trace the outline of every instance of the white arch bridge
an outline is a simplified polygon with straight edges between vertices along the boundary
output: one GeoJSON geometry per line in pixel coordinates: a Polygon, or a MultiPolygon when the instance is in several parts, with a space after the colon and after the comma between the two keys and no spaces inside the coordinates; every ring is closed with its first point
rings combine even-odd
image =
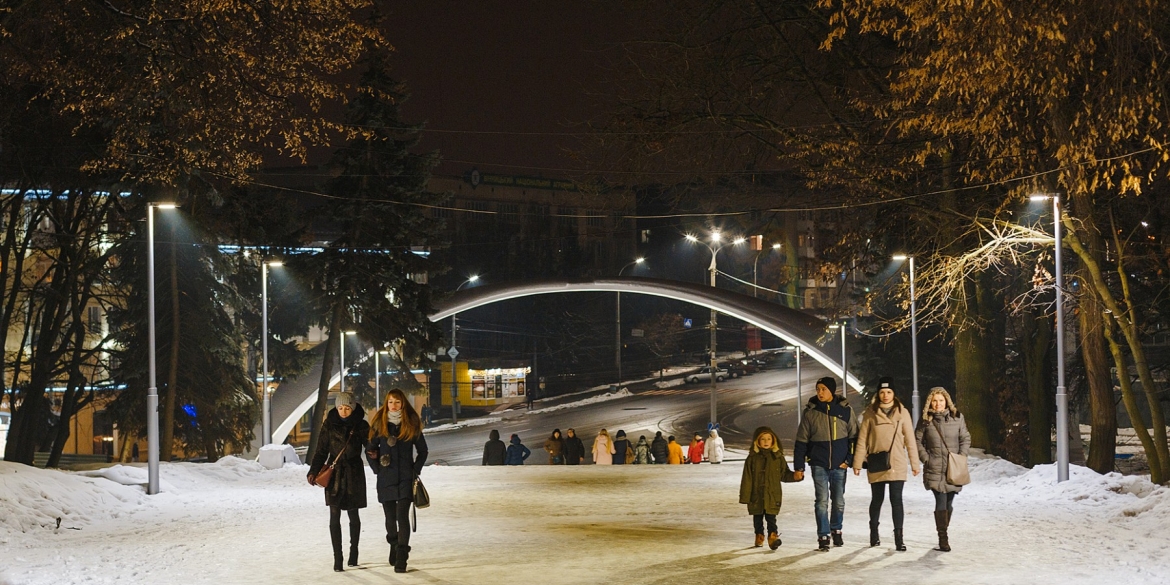
{"type": "MultiPolygon", "coordinates": [[[[551,280],[485,285],[456,292],[437,304],[435,312],[428,316],[431,321],[439,321],[461,312],[497,302],[536,295],[584,292],[609,292],[652,295],[692,303],[738,319],[760,328],[801,349],[804,354],[835,372],[842,371],[839,359],[840,333],[831,331],[827,322],[795,309],[735,292],[693,283],[637,277],[602,279],[551,280]]],[[[282,443],[299,419],[315,404],[321,365],[318,359],[314,368],[296,379],[283,382],[272,397],[273,443],[282,443]]],[[[847,384],[858,391],[863,386],[855,376],[849,375],[847,384]]],[[[335,371],[330,385],[338,384],[340,373],[335,371]]],[[[259,438],[262,431],[257,427],[255,434],[259,438]]],[[[254,449],[260,445],[257,438],[254,449]]]]}

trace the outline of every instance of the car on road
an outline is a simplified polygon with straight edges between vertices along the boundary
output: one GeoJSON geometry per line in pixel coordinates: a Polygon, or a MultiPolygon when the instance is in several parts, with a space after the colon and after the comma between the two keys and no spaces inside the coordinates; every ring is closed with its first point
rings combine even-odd
{"type": "MultiPolygon", "coordinates": [[[[686,382],[691,383],[697,383],[711,380],[711,368],[708,366],[700,369],[698,372],[690,374],[685,377],[686,382]]],[[[715,371],[715,382],[722,382],[730,376],[728,370],[720,368],[715,371]]]]}
{"type": "Polygon", "coordinates": [[[718,363],[719,369],[725,369],[728,371],[729,377],[733,379],[741,377],[750,373],[745,367],[741,360],[736,360],[734,361],[718,363]]]}

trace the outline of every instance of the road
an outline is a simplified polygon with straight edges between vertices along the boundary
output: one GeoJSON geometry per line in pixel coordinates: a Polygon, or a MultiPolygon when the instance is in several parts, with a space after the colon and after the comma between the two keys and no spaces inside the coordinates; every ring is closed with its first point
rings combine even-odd
{"type": "MultiPolygon", "coordinates": [[[[530,414],[522,410],[505,411],[502,420],[489,424],[428,433],[429,461],[452,465],[479,465],[490,430],[497,429],[505,443],[513,432],[534,452],[525,464],[547,464],[547,456],[542,447],[552,430],[574,428],[589,452],[593,440],[601,428],[606,428],[612,436],[622,429],[635,444],[641,434],[652,440],[656,431],[662,431],[665,436],[674,435],[685,450],[692,433],[706,429],[710,412],[710,383],[669,388],[634,391],[631,397],[549,412],[530,414]]],[[[747,449],[755,428],[764,425],[771,426],[780,437],[790,458],[796,427],[797,390],[795,368],[764,371],[720,383],[718,387],[718,417],[727,447],[747,449]]],[[[806,400],[815,393],[813,387],[816,379],[831,374],[821,367],[805,367],[802,373],[802,399],[806,400]]],[[[855,393],[850,393],[851,403],[857,402],[855,393]]]]}

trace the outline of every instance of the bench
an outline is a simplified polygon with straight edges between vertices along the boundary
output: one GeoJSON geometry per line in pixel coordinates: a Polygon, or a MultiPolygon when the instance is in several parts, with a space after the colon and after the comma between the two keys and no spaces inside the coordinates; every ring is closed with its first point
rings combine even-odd
{"type": "MultiPolygon", "coordinates": [[[[65,469],[83,465],[100,464],[111,463],[111,457],[104,454],[76,454],[62,453],[59,460],[59,467],[65,469]]],[[[44,468],[49,460],[50,452],[36,452],[34,455],[34,466],[44,468]]]]}

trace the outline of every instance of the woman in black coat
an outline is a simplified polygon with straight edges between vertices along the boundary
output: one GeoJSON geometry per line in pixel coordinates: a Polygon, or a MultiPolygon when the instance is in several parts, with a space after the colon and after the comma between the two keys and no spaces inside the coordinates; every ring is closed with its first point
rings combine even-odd
{"type": "Polygon", "coordinates": [[[500,439],[500,434],[498,430],[492,429],[489,434],[489,441],[485,443],[482,460],[482,465],[485,466],[505,465],[507,445],[500,439]]]}
{"type": "Polygon", "coordinates": [[[340,520],[341,510],[348,511],[350,540],[349,566],[358,566],[358,548],[361,526],[358,510],[367,506],[365,473],[361,455],[368,442],[369,425],[364,419],[365,413],[361,406],[353,401],[352,393],[339,393],[335,400],[335,408],[328,412],[307,478],[310,484],[315,486],[315,479],[325,465],[337,461],[330,483],[325,489],[325,501],[330,509],[330,532],[334,556],[334,571],[342,571],[342,537],[340,520]]]}
{"type": "Polygon", "coordinates": [[[418,477],[427,458],[428,450],[422,431],[421,419],[400,389],[393,389],[388,392],[384,403],[371,419],[370,438],[367,454],[371,467],[377,476],[377,493],[384,510],[387,535],[391,548],[389,559],[397,573],[405,573],[410,550],[409,542],[410,536],[409,512],[413,499],[414,482],[418,477]]]}
{"type": "Polygon", "coordinates": [[[569,428],[566,432],[566,437],[564,441],[563,450],[566,465],[579,465],[585,453],[583,442],[577,437],[574,428],[569,428]]]}

